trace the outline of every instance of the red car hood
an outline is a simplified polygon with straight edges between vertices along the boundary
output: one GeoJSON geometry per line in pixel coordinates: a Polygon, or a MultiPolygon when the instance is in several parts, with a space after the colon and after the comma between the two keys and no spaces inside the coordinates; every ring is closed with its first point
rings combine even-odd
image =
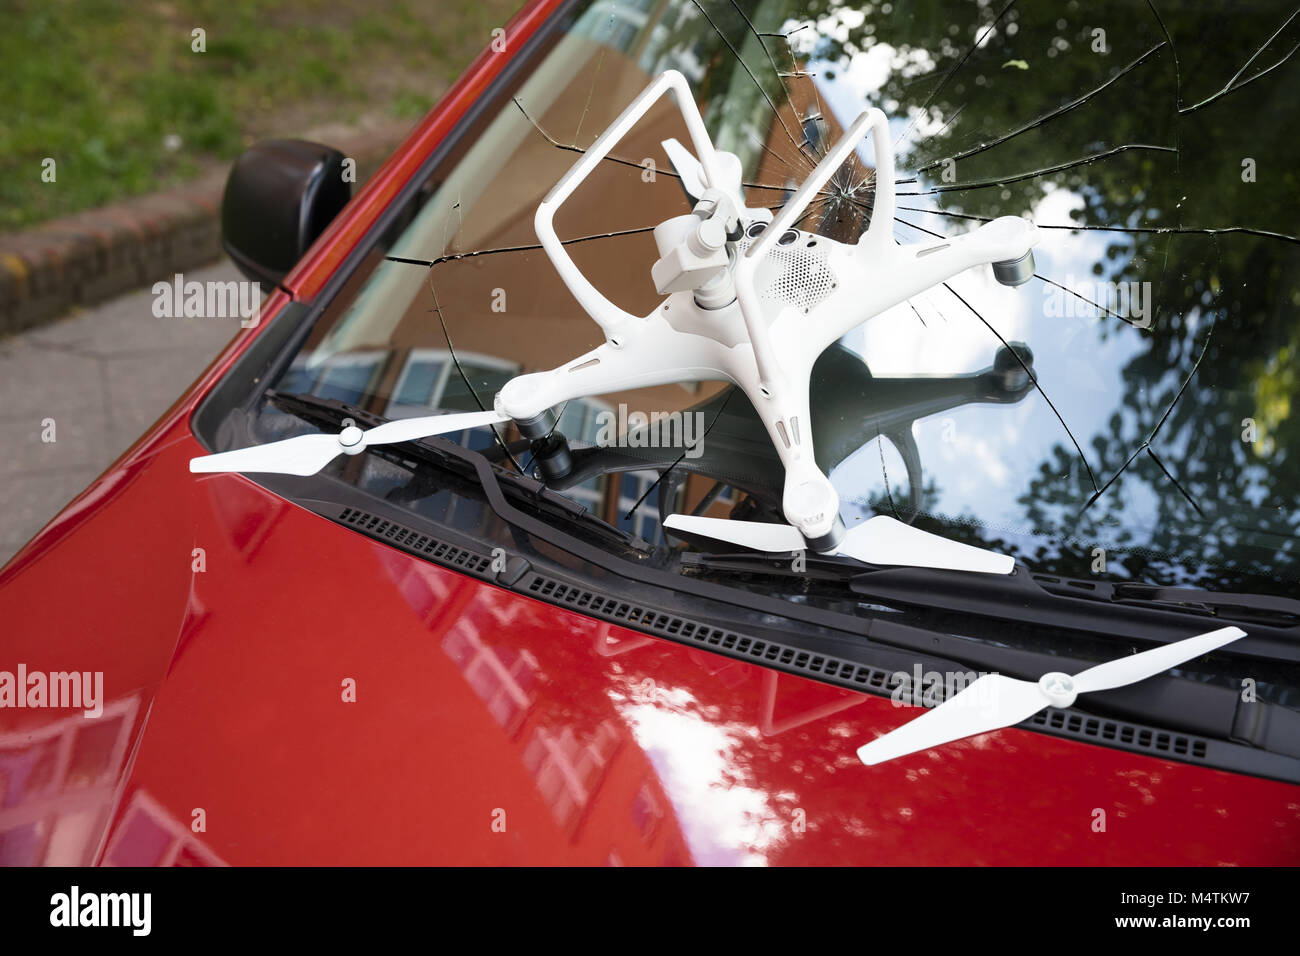
{"type": "Polygon", "coordinates": [[[605,624],[430,564],[318,517],[237,475],[189,475],[187,458],[202,452],[179,412],[113,468],[0,573],[0,616],[7,632],[1,669],[104,671],[103,715],[65,709],[0,709],[0,862],[143,864],[506,863],[1287,863],[1300,853],[1300,794],[1295,787],[1014,730],[995,732],[869,769],[857,762],[855,747],[912,715],[885,699],[853,693],[605,624]]]}

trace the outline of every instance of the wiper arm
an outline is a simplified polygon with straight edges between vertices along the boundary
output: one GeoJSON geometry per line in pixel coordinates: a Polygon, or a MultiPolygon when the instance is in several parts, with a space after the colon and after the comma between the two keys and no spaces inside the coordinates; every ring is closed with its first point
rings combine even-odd
{"type": "MultiPolygon", "coordinates": [[[[645,556],[653,550],[649,543],[606,522],[572,499],[557,493],[538,480],[497,467],[490,467],[490,475],[501,487],[542,515],[568,524],[581,526],[583,530],[638,556],[645,556]]],[[[481,486],[485,478],[472,459],[477,453],[437,436],[421,436],[398,442],[369,446],[368,451],[394,457],[414,458],[423,463],[452,472],[458,477],[481,486]]],[[[291,394],[268,390],[267,397],[283,410],[309,421],[335,427],[346,418],[371,429],[389,424],[390,420],[334,399],[327,399],[308,394],[291,394]]],[[[393,419],[394,424],[409,420],[393,419]]]]}

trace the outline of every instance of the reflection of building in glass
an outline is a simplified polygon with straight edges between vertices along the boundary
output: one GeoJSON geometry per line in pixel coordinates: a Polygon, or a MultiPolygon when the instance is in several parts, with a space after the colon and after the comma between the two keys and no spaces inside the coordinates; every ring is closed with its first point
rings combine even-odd
{"type": "Polygon", "coordinates": [[[313,366],[302,360],[297,361],[278,385],[280,391],[295,393],[307,393],[356,405],[370,393],[377,376],[387,357],[387,352],[383,350],[369,349],[360,351],[341,353],[330,356],[329,360],[313,366]]]}

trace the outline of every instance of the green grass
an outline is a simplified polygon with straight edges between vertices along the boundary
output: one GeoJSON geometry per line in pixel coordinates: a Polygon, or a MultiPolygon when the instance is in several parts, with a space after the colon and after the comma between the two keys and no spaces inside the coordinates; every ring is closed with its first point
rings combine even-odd
{"type": "Polygon", "coordinates": [[[393,0],[384,4],[352,0],[206,0],[123,4],[116,0],[10,0],[0,32],[0,232],[180,183],[232,158],[258,137],[300,134],[316,123],[356,120],[372,112],[413,119],[429,107],[513,13],[523,0],[393,0]],[[56,161],[56,182],[42,182],[42,161],[48,156],[56,161]],[[192,29],[206,30],[206,53],[192,51],[192,29]]]}

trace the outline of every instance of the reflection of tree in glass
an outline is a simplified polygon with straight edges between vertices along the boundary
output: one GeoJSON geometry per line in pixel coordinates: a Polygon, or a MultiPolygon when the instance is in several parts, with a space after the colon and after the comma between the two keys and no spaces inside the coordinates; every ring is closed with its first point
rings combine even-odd
{"type": "MultiPolygon", "coordinates": [[[[1117,317],[1051,319],[1086,361],[1092,346],[1114,339],[1128,346],[1111,415],[1096,435],[1077,434],[1064,415],[1061,439],[1031,473],[1017,502],[1040,539],[1000,542],[971,514],[933,528],[958,539],[1020,552],[1040,569],[1078,573],[1099,543],[1111,552],[1109,571],[1155,579],[1243,587],[1251,574],[1296,579],[1294,535],[1300,492],[1287,452],[1300,446],[1290,408],[1300,336],[1294,229],[1298,199],[1294,147],[1285,122],[1300,82],[1292,62],[1300,21],[1285,5],[1234,16],[1220,10],[1115,1],[1088,5],[958,0],[859,4],[832,0],[678,0],[635,6],[655,21],[653,39],[636,39],[638,63],[650,73],[672,66],[690,74],[720,147],[738,152],[764,187],[792,185],[817,162],[831,109],[808,72],[854,91],[900,120],[897,147],[900,225],[935,213],[953,234],[996,216],[1032,214],[1045,231],[1044,247],[1071,234],[1102,240],[1077,262],[1083,278],[1150,284],[1149,314],[1140,324],[1117,317]]],[[[808,229],[870,210],[871,171],[860,165],[830,184],[808,229]]],[[[1039,382],[1045,394],[1069,394],[1071,381],[1039,382]]],[[[1069,284],[1069,276],[1040,273],[1052,289],[1069,284]]],[[[771,189],[758,193],[764,206],[780,201],[771,189]]],[[[925,500],[933,508],[938,494],[931,483],[925,500]]]]}
{"type": "MultiPolygon", "coordinates": [[[[1250,574],[1296,578],[1293,531],[1300,502],[1300,471],[1288,465],[1288,452],[1300,447],[1300,420],[1289,415],[1300,337],[1295,239],[1288,235],[1299,214],[1293,139],[1278,117],[1288,115],[1300,78],[1286,61],[1300,31],[1285,7],[1243,16],[1161,5],[1103,4],[1063,15],[1059,4],[978,5],[957,0],[916,4],[700,2],[696,8],[729,42],[701,42],[702,17],[684,17],[679,29],[710,55],[709,84],[725,85],[727,117],[792,100],[801,117],[808,106],[797,76],[773,81],[790,33],[807,20],[819,25],[789,38],[826,75],[848,75],[867,58],[886,52],[890,69],[872,101],[896,116],[923,107],[899,142],[900,207],[947,213],[953,231],[999,215],[1030,213],[1053,190],[1066,189],[1080,197],[1071,222],[1112,239],[1090,267],[1094,278],[1151,284],[1150,329],[1130,328],[1112,316],[1086,326],[1086,335],[1138,337],[1141,348],[1122,368],[1123,391],[1103,432],[1078,438],[1096,479],[1095,487],[1067,441],[1056,446],[1018,499],[1035,529],[1058,540],[1038,548],[1038,560],[1079,570],[1097,540],[1122,551],[1111,570],[1157,580],[1244,586],[1250,574]],[[738,52],[765,90],[747,100],[736,93],[746,76],[719,67],[738,52]],[[1134,514],[1138,494],[1155,498],[1154,510],[1134,514]],[[1269,175],[1249,183],[1243,156],[1269,175]],[[917,63],[934,64],[918,78],[917,63]]],[[[774,147],[793,168],[800,158],[788,144],[774,147]]],[[[992,543],[967,525],[974,543],[992,543]]]]}

